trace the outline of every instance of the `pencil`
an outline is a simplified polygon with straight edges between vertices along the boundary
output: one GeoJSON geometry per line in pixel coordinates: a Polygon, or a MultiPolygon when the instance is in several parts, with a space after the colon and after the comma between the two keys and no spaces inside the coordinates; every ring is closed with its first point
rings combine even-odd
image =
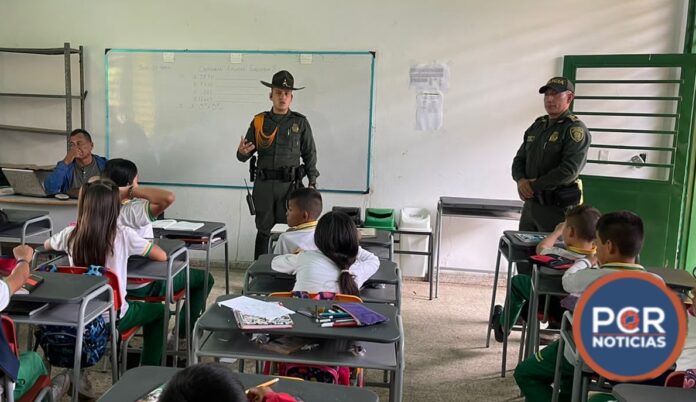
{"type": "Polygon", "coordinates": [[[248,394],[251,389],[256,388],[264,387],[268,387],[274,384],[279,381],[279,378],[275,378],[273,379],[268,381],[251,388],[245,390],[245,394],[248,394]]]}

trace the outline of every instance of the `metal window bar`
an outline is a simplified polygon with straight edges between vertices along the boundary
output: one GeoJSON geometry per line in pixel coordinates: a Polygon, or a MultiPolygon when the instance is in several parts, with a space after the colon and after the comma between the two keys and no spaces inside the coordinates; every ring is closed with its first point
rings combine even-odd
{"type": "Polygon", "coordinates": [[[676,113],[641,113],[619,112],[594,112],[586,111],[588,112],[580,111],[574,111],[573,114],[578,115],[601,116],[629,117],[649,117],[678,118],[680,114],[676,113]]]}
{"type": "Polygon", "coordinates": [[[615,149],[628,150],[636,150],[655,151],[659,151],[672,152],[676,151],[676,147],[663,147],[641,146],[614,145],[604,144],[591,144],[589,148],[615,149]]]}
{"type": "Polygon", "coordinates": [[[609,128],[587,128],[592,132],[607,132],[620,133],[643,134],[653,134],[674,135],[678,134],[676,130],[670,131],[672,130],[658,130],[636,129],[631,129],[609,128]]]}
{"type": "MultiPolygon", "coordinates": [[[[679,79],[650,80],[646,80],[576,80],[574,84],[638,84],[683,84],[685,80],[679,79]]],[[[589,68],[587,67],[578,67],[581,68],[589,68]]]]}
{"type": "Polygon", "coordinates": [[[667,96],[615,96],[593,95],[587,95],[585,96],[575,96],[574,100],[631,100],[640,101],[644,100],[657,101],[672,101],[681,102],[682,97],[678,96],[673,97],[667,96]]]}

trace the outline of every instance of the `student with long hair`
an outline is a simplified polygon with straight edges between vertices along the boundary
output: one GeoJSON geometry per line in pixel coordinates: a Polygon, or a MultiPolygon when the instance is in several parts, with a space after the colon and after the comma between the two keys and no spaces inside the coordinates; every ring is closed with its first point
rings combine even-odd
{"type": "MultiPolygon", "coordinates": [[[[137,166],[130,160],[116,158],[108,161],[102,175],[103,177],[114,181],[119,187],[121,206],[119,218],[119,225],[134,229],[142,238],[153,238],[152,223],[158,215],[162,214],[175,200],[174,193],[154,187],[144,187],[139,185],[137,166]]],[[[191,268],[189,272],[190,306],[191,317],[190,326],[191,331],[197,319],[202,314],[208,296],[215,282],[213,276],[208,273],[208,289],[204,289],[206,270],[191,268]]],[[[166,296],[166,281],[161,280],[135,284],[129,283],[127,287],[129,295],[138,297],[159,296],[166,296]]],[[[186,287],[186,274],[182,272],[174,277],[173,281],[174,291],[177,292],[186,287]]],[[[186,332],[185,312],[183,308],[180,314],[179,337],[184,339],[186,332]]]]}
{"type": "Polygon", "coordinates": [[[126,292],[127,266],[128,258],[135,255],[145,256],[156,261],[166,261],[167,255],[160,247],[141,237],[131,228],[119,226],[118,222],[120,207],[119,188],[112,180],[101,179],[83,184],[81,188],[78,203],[78,217],[76,225],[67,227],[44,242],[45,249],[67,252],[71,266],[87,266],[94,265],[103,266],[114,272],[118,278],[121,297],[121,307],[117,314],[119,318],[117,325],[118,331],[124,331],[141,324],[143,328],[144,338],[141,365],[157,365],[161,363],[164,319],[166,305],[158,303],[127,302],[125,298],[126,292]]]}
{"type": "Polygon", "coordinates": [[[294,275],[296,279],[293,291],[319,292],[323,291],[353,295],[358,295],[360,287],[379,269],[379,259],[373,254],[360,247],[358,230],[353,221],[347,214],[340,212],[328,212],[319,221],[316,227],[314,238],[318,250],[305,251],[295,255],[283,255],[275,257],[272,262],[272,268],[276,271],[294,275]]]}

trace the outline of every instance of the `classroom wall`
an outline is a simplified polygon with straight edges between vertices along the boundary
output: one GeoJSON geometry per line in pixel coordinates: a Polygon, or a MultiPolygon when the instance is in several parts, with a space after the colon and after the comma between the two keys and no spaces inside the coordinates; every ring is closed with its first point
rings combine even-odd
{"type": "MultiPolygon", "coordinates": [[[[681,52],[686,0],[662,0],[474,1],[353,0],[349,2],[301,0],[290,2],[247,0],[67,1],[8,0],[0,3],[0,47],[57,47],[65,41],[86,46],[86,86],[89,92],[86,110],[86,126],[94,135],[96,153],[104,153],[105,109],[104,48],[131,48],[315,50],[373,50],[377,52],[375,117],[372,192],[365,196],[326,194],[326,210],[335,204],[401,208],[407,206],[434,208],[440,195],[516,199],[516,188],[510,177],[510,163],[525,130],[537,116],[544,114],[542,98],[536,91],[548,78],[561,72],[563,54],[663,53],[681,52]],[[451,86],[444,100],[444,127],[434,133],[415,130],[415,91],[408,87],[408,69],[413,63],[445,62],[451,69],[451,86]]],[[[251,260],[254,229],[240,190],[176,188],[177,200],[170,215],[228,222],[233,240],[231,254],[234,259],[251,260]]],[[[516,227],[516,222],[451,218],[445,219],[442,259],[443,266],[482,270],[492,270],[497,238],[502,230],[516,227]]],[[[0,162],[51,164],[63,157],[63,142],[38,135],[0,132],[0,162]]],[[[50,86],[49,77],[26,70],[12,76],[0,55],[0,85],[15,85],[21,82],[50,86]]],[[[0,101],[0,123],[18,118],[17,102],[0,101]]],[[[39,124],[50,107],[42,104],[21,117],[39,124]]],[[[229,137],[238,138],[247,128],[241,127],[229,137]]],[[[234,159],[235,140],[226,145],[234,159]]]]}

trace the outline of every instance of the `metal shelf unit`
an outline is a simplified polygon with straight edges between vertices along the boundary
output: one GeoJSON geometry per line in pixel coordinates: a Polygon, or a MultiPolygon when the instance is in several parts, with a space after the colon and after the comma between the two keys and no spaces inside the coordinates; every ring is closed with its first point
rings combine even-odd
{"type": "Polygon", "coordinates": [[[76,49],[70,47],[70,43],[66,42],[62,48],[0,48],[0,53],[14,53],[56,56],[62,55],[64,59],[65,93],[61,94],[33,93],[0,92],[0,97],[44,98],[45,99],[65,99],[65,130],[26,126],[21,126],[0,124],[0,130],[26,132],[67,136],[73,129],[73,100],[80,100],[80,127],[85,127],[85,100],[88,92],[84,88],[84,78],[83,45],[76,49]],[[71,59],[72,55],[77,55],[79,60],[79,94],[73,95],[72,90],[71,59]]]}

